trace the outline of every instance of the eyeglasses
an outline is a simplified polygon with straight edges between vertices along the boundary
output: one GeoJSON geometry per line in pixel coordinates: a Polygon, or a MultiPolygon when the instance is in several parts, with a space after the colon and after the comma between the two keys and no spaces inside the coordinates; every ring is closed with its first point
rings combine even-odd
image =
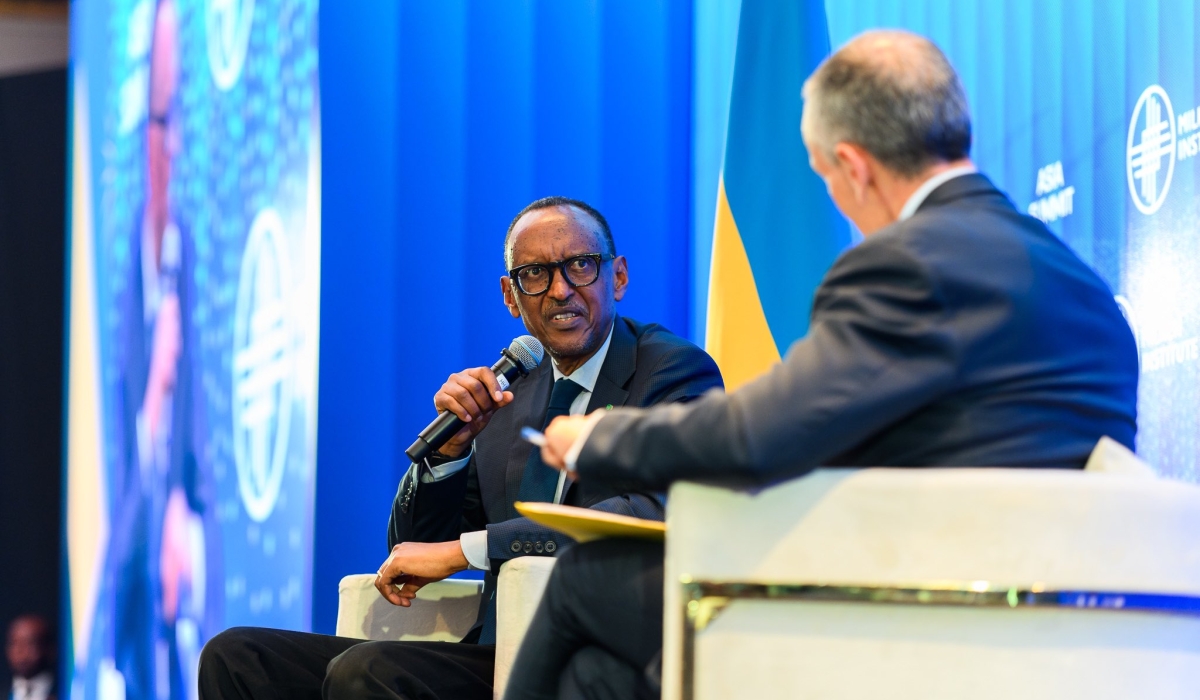
{"type": "Polygon", "coordinates": [[[528,264],[516,267],[509,271],[510,278],[515,280],[517,288],[526,296],[536,296],[546,293],[552,284],[554,271],[556,268],[572,288],[586,287],[594,283],[598,278],[601,264],[611,260],[616,256],[597,253],[589,253],[568,258],[560,261],[528,264]]]}

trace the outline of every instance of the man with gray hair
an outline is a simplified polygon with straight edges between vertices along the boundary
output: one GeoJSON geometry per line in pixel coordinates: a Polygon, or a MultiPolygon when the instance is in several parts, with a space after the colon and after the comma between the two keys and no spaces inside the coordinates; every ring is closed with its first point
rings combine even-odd
{"type": "MultiPolygon", "coordinates": [[[[547,428],[542,460],[579,480],[660,489],[680,479],[755,485],[803,474],[819,466],[1082,468],[1097,440],[1106,435],[1131,448],[1134,444],[1138,362],[1132,334],[1105,283],[1039,221],[1021,213],[970,161],[971,127],[964,89],[945,56],[928,40],[904,31],[875,31],[858,36],[822,63],[804,86],[805,103],[801,127],[811,166],[823,179],[836,205],[865,235],[865,240],[839,257],[816,292],[808,336],[794,343],[781,363],[730,395],[709,394],[692,404],[559,418],[547,428]]],[[[657,698],[655,674],[662,651],[662,544],[604,540],[576,546],[560,557],[512,672],[507,698],[657,698]]]]}

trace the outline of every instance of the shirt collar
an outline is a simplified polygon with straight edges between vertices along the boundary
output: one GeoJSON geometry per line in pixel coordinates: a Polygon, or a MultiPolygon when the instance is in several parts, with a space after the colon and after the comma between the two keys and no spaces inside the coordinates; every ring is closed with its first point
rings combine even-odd
{"type": "MultiPolygon", "coordinates": [[[[606,340],[597,352],[569,376],[572,381],[580,385],[588,392],[593,391],[610,346],[616,322],[611,328],[606,340]]],[[[560,371],[556,363],[552,362],[554,380],[556,381],[567,376],[560,371]]]]}
{"type": "Polygon", "coordinates": [[[973,164],[969,164],[946,170],[927,179],[908,199],[899,214],[898,220],[903,221],[912,217],[920,206],[933,191],[943,184],[955,178],[977,172],[977,168],[973,164]]]}
{"type": "Polygon", "coordinates": [[[48,690],[51,686],[53,682],[53,675],[51,671],[47,670],[27,679],[18,677],[13,677],[13,690],[20,688],[27,693],[37,690],[41,691],[48,690]]]}

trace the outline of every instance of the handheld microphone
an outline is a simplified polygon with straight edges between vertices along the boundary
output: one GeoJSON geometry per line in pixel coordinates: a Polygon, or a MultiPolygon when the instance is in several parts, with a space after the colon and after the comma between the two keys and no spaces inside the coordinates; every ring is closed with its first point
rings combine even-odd
{"type": "MultiPolygon", "coordinates": [[[[505,391],[516,378],[526,375],[540,364],[544,354],[543,346],[537,339],[529,335],[523,335],[513,340],[507,349],[503,350],[501,357],[491,368],[497,379],[501,389],[505,391]]],[[[451,438],[467,424],[450,411],[442,411],[419,435],[417,439],[404,453],[414,462],[420,462],[444,445],[451,438]]]]}

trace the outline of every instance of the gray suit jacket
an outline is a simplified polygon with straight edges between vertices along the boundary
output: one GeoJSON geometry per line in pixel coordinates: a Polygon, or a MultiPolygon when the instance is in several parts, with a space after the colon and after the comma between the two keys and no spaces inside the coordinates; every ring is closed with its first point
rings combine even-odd
{"type": "Polygon", "coordinates": [[[767,375],[729,395],[710,394],[688,405],[613,412],[597,425],[577,461],[581,482],[598,481],[616,486],[662,488],[678,478],[761,483],[802,474],[817,466],[1007,466],[1081,468],[1101,435],[1134,447],[1138,362],[1133,336],[1105,283],[1039,221],[1023,214],[981,174],[955,178],[936,189],[911,218],[876,233],[838,258],[817,291],[809,331],[767,375]]]}

